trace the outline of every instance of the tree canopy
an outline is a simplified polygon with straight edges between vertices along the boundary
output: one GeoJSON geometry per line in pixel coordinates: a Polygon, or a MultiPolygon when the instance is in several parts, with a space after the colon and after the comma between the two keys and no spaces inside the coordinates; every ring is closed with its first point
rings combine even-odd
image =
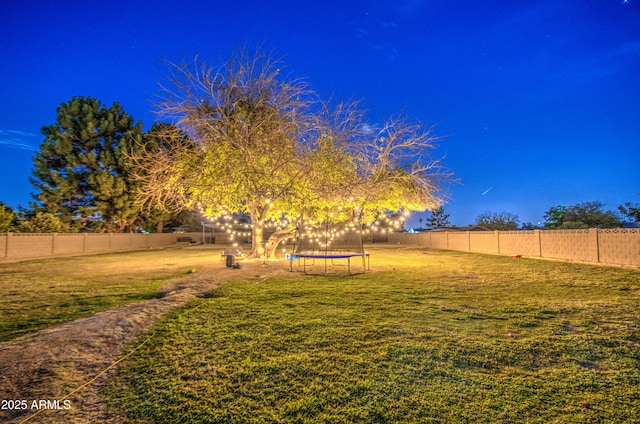
{"type": "Polygon", "coordinates": [[[199,210],[207,218],[236,213],[248,214],[253,227],[251,256],[262,256],[265,243],[262,237],[266,222],[277,222],[279,227],[266,244],[268,256],[281,240],[294,234],[296,220],[303,212],[308,219],[329,219],[336,222],[354,219],[375,220],[375,216],[386,211],[419,210],[438,207],[442,202],[441,183],[452,177],[430,155],[436,139],[429,129],[400,117],[392,117],[378,129],[372,129],[354,101],[332,107],[320,100],[304,80],[287,78],[282,73],[283,64],[260,52],[251,55],[241,50],[219,66],[208,64],[198,58],[191,64],[169,64],[169,73],[158,108],[159,116],[175,124],[163,134],[168,147],[159,152],[131,147],[131,158],[138,166],[137,176],[140,183],[137,199],[138,204],[172,205],[199,210]]]}
{"type": "Polygon", "coordinates": [[[71,225],[63,221],[59,215],[48,212],[38,211],[28,219],[22,220],[19,223],[19,228],[21,232],[34,233],[65,233],[71,231],[71,225]]]}
{"type": "Polygon", "coordinates": [[[624,215],[628,221],[635,222],[640,222],[640,207],[639,203],[633,204],[631,202],[626,202],[624,205],[620,205],[618,208],[619,212],[624,215]]]}
{"type": "Polygon", "coordinates": [[[11,232],[14,228],[16,224],[17,220],[17,216],[13,210],[8,206],[2,202],[0,202],[0,233],[11,232]]]}
{"type": "Polygon", "coordinates": [[[621,226],[621,221],[613,211],[604,210],[604,203],[597,201],[590,201],[567,206],[560,205],[550,208],[544,215],[545,223],[545,227],[549,229],[577,229],[600,228],[613,228],[621,226]]]}
{"type": "Polygon", "coordinates": [[[475,225],[487,228],[493,230],[515,230],[518,228],[519,220],[518,216],[509,212],[501,212],[497,213],[493,212],[483,213],[476,218],[475,225]]]}

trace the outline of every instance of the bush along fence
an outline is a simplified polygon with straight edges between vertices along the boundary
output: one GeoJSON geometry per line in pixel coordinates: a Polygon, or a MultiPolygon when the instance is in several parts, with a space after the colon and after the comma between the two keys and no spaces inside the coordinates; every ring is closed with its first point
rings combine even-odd
{"type": "Polygon", "coordinates": [[[167,233],[147,234],[123,233],[0,233],[0,260],[25,259],[59,256],[69,256],[131,250],[140,250],[152,248],[157,248],[202,241],[202,233],[167,233]]]}
{"type": "Polygon", "coordinates": [[[574,230],[488,231],[437,231],[418,233],[389,233],[388,238],[389,242],[426,247],[430,248],[516,256],[525,256],[594,263],[616,266],[633,266],[640,267],[640,229],[596,229],[574,230]]]}

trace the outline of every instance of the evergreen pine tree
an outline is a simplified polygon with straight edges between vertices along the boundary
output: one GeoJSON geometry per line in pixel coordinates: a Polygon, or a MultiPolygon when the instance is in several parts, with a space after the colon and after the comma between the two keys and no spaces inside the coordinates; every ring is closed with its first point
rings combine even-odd
{"type": "Polygon", "coordinates": [[[440,207],[431,212],[431,216],[426,220],[427,228],[432,229],[437,229],[441,228],[450,227],[451,225],[448,219],[450,215],[444,212],[444,209],[441,205],[440,207]]]}
{"type": "Polygon", "coordinates": [[[85,225],[89,218],[95,218],[99,228],[111,231],[121,231],[134,221],[138,212],[132,202],[130,185],[123,162],[123,147],[127,138],[134,137],[142,132],[141,123],[134,124],[134,120],[117,102],[108,108],[98,100],[90,97],[73,97],[69,102],[61,104],[57,109],[57,123],[41,128],[45,139],[35,157],[32,183],[39,192],[33,195],[38,202],[31,207],[58,215],[60,219],[76,228],[85,225]]]}

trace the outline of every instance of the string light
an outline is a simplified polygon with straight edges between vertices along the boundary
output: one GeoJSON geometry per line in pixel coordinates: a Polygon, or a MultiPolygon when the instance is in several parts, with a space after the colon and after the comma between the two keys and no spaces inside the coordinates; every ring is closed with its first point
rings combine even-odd
{"type": "MultiPolygon", "coordinates": [[[[331,223],[336,214],[328,211],[326,220],[309,219],[304,222],[306,232],[298,235],[300,239],[324,249],[353,233],[362,236],[379,232],[384,234],[398,230],[404,225],[409,212],[405,210],[394,216],[390,216],[385,213],[378,214],[371,222],[361,224],[356,218],[349,222],[344,222],[334,227],[331,223]]],[[[282,210],[277,210],[277,218],[273,216],[265,220],[259,220],[256,225],[239,220],[237,216],[230,213],[226,206],[215,210],[219,213],[214,215],[212,208],[204,209],[199,202],[197,208],[200,213],[208,222],[213,229],[227,234],[231,241],[239,237],[250,237],[254,233],[261,236],[264,232],[276,231],[288,228],[294,228],[301,225],[303,219],[299,216],[291,220],[282,210]]],[[[345,208],[339,205],[335,210],[344,213],[345,208]]],[[[263,203],[267,206],[272,205],[272,201],[268,199],[263,203]]]]}

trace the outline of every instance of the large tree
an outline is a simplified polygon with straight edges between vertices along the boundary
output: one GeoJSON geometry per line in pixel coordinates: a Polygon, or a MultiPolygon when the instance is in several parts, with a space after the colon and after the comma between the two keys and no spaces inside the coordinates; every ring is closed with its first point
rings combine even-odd
{"type": "MultiPolygon", "coordinates": [[[[311,142],[304,146],[310,150],[303,158],[304,178],[299,179],[299,185],[304,187],[297,194],[295,213],[304,212],[304,218],[315,222],[319,229],[326,231],[328,223],[332,232],[339,232],[363,223],[373,230],[387,230],[391,228],[402,228],[405,214],[410,211],[433,210],[443,204],[442,182],[451,181],[451,173],[442,167],[439,160],[431,157],[437,138],[432,133],[433,128],[399,115],[390,117],[377,129],[366,123],[366,117],[355,102],[338,105],[331,109],[326,106],[319,112],[315,112],[316,129],[311,142]]],[[[275,231],[269,241],[270,252],[283,239],[290,235],[293,228],[287,227],[275,231]]]]}
{"type": "Polygon", "coordinates": [[[613,228],[621,226],[621,221],[613,211],[604,210],[604,203],[597,201],[590,201],[568,206],[561,205],[550,208],[544,215],[545,221],[545,227],[549,229],[577,229],[600,228],[613,228]]]}
{"type": "Polygon", "coordinates": [[[488,212],[480,215],[476,218],[475,225],[487,228],[493,230],[499,230],[503,231],[510,230],[516,230],[518,227],[519,219],[517,215],[509,212],[488,212]]]}
{"type": "Polygon", "coordinates": [[[618,206],[618,211],[625,216],[628,221],[633,222],[640,222],[640,207],[639,203],[633,204],[631,202],[627,202],[623,205],[618,206]]]}
{"type": "Polygon", "coordinates": [[[121,231],[135,220],[138,210],[134,205],[131,196],[132,188],[126,177],[127,172],[123,164],[123,140],[137,137],[141,132],[142,123],[135,123],[133,118],[116,102],[109,108],[96,99],[89,97],[75,97],[57,107],[57,123],[41,128],[45,139],[34,159],[32,183],[38,191],[34,196],[37,202],[33,209],[42,210],[58,216],[66,223],[77,229],[85,224],[91,217],[100,229],[112,231],[121,231]]]}
{"type": "Polygon", "coordinates": [[[440,172],[439,162],[433,160],[421,161],[433,146],[434,138],[421,125],[396,117],[375,131],[364,122],[362,113],[353,102],[330,107],[320,101],[304,81],[285,78],[281,72],[282,64],[261,52],[251,55],[241,50],[220,66],[213,66],[196,59],[193,64],[169,64],[170,71],[159,106],[160,117],[175,123],[173,132],[167,127],[166,148],[159,152],[136,148],[131,149],[133,160],[141,166],[138,175],[142,184],[138,193],[138,204],[173,205],[196,209],[209,218],[244,212],[250,217],[252,228],[252,257],[271,255],[279,241],[294,234],[296,218],[304,214],[306,219],[315,220],[322,217],[346,224],[352,219],[369,219],[386,210],[423,209],[439,206],[438,180],[448,174],[440,172]],[[280,225],[267,242],[263,238],[267,223],[280,225]]]}
{"type": "Polygon", "coordinates": [[[451,226],[449,219],[450,214],[444,212],[444,207],[440,206],[432,212],[430,216],[426,219],[427,228],[432,229],[437,229],[449,227],[451,226]]]}
{"type": "Polygon", "coordinates": [[[138,174],[144,186],[138,192],[138,204],[151,204],[157,207],[172,205],[197,210],[207,217],[213,217],[240,212],[249,214],[253,227],[251,256],[262,256],[264,227],[267,221],[280,218],[294,207],[290,202],[297,190],[304,171],[301,164],[301,144],[312,125],[308,111],[314,100],[302,81],[280,80],[279,64],[260,54],[249,56],[241,52],[219,67],[213,66],[197,60],[192,64],[169,64],[169,73],[159,105],[160,118],[171,120],[176,126],[164,128],[165,148],[157,152],[146,149],[132,149],[132,155],[141,168],[138,174]]]}
{"type": "Polygon", "coordinates": [[[185,220],[189,212],[183,209],[184,198],[177,200],[175,196],[165,195],[170,192],[161,187],[155,187],[150,184],[166,181],[174,175],[173,163],[176,152],[192,153],[194,145],[187,136],[172,124],[164,123],[154,123],[149,131],[145,133],[140,133],[122,140],[119,151],[124,153],[121,160],[130,189],[130,196],[135,199],[140,189],[147,190],[148,195],[140,198],[136,205],[139,210],[139,218],[137,224],[149,231],[162,232],[166,223],[176,220],[185,220]]]}

